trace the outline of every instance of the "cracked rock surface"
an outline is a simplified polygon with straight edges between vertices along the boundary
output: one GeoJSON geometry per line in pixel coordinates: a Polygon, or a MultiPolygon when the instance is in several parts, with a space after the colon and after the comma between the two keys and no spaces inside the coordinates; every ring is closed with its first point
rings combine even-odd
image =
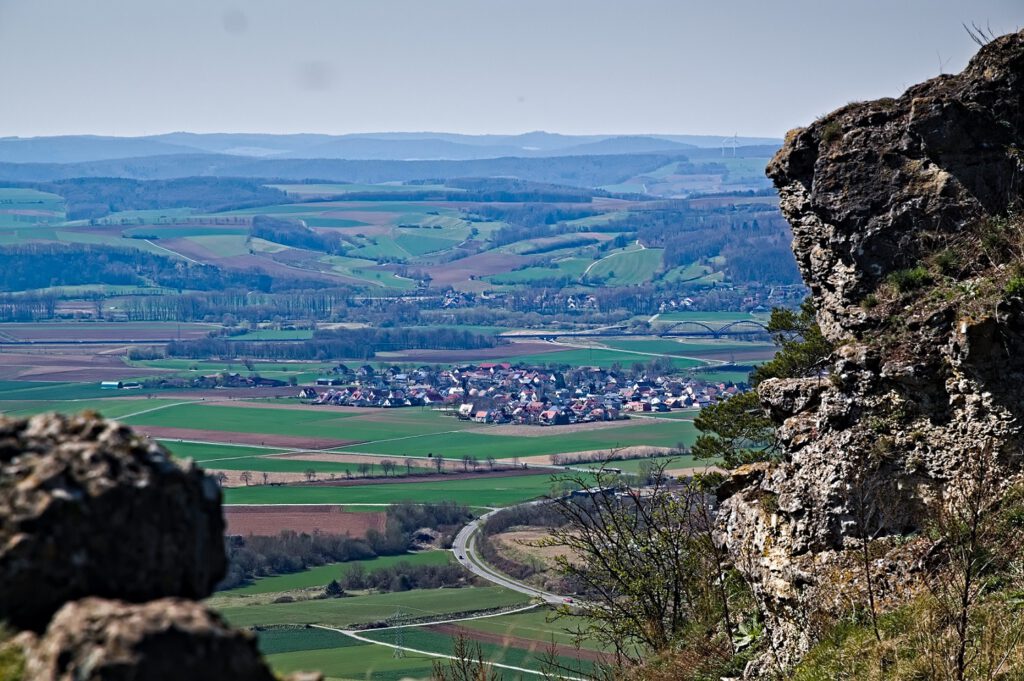
{"type": "MultiPolygon", "coordinates": [[[[1019,253],[997,254],[984,243],[1016,234],[1006,228],[1024,196],[1024,32],[999,38],[982,48],[961,74],[942,76],[914,86],[899,98],[850,104],[789,135],[767,171],[780,193],[782,212],[793,226],[795,256],[814,300],[822,331],[838,348],[820,377],[767,380],[758,387],[761,403],[778,426],[783,452],[780,463],[741,468],[723,488],[718,534],[748,578],[767,617],[770,654],[749,676],[794,664],[856,593],[845,591],[846,604],[834,603],[848,586],[836,581],[863,534],[855,521],[854,499],[871,504],[871,532],[896,546],[926,526],[951,485],[984,444],[997,452],[1008,481],[1021,474],[1024,449],[1024,299],[1006,294],[1006,281],[1024,264],[1019,253]],[[903,275],[904,289],[891,283],[903,275]]],[[[911,550],[886,557],[885,580],[895,591],[914,583],[916,566],[911,550]]]]}

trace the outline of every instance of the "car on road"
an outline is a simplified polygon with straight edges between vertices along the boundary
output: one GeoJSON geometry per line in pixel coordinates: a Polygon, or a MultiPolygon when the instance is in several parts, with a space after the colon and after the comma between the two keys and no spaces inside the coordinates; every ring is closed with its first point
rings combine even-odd
{"type": "Polygon", "coordinates": [[[574,602],[572,598],[568,597],[566,597],[562,599],[564,603],[570,603],[570,604],[574,602]]]}

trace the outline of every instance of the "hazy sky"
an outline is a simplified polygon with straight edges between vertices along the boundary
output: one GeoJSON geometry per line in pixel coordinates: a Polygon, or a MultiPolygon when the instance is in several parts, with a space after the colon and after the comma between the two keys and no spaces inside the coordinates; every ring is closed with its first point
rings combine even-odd
{"type": "Polygon", "coordinates": [[[1024,27],[1024,0],[323,0],[0,0],[0,137],[82,133],[132,135],[173,131],[342,132],[437,130],[474,133],[543,130],[571,133],[703,133],[777,136],[851,100],[894,95],[918,80],[961,69],[975,49],[960,22],[988,23],[997,34],[1024,27]]]}

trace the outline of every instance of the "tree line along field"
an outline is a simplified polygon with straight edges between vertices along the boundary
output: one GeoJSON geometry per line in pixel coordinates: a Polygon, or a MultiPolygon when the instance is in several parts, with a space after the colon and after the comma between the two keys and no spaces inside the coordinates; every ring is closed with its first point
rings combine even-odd
{"type": "Polygon", "coordinates": [[[225,490],[225,503],[232,504],[391,504],[409,501],[422,503],[452,501],[470,506],[491,508],[516,504],[549,495],[554,487],[551,477],[552,470],[542,473],[509,477],[449,480],[436,481],[431,478],[407,483],[393,483],[339,487],[331,486],[296,486],[274,487],[269,486],[233,487],[225,490]]]}
{"type": "Polygon", "coordinates": [[[223,597],[237,597],[273,593],[281,593],[298,590],[321,589],[332,580],[339,579],[357,563],[369,571],[405,563],[413,565],[449,565],[454,559],[451,552],[440,550],[429,550],[411,554],[388,556],[381,556],[371,559],[329,564],[312,568],[299,572],[256,579],[253,584],[218,593],[223,597]]]}
{"type": "Polygon", "coordinates": [[[335,599],[309,600],[281,603],[264,602],[260,604],[230,604],[233,597],[217,595],[208,602],[235,626],[244,627],[282,625],[303,625],[313,623],[345,629],[389,619],[401,608],[406,618],[414,617],[429,618],[490,609],[509,608],[528,604],[529,600],[526,596],[500,587],[485,586],[451,589],[421,589],[403,592],[384,593],[335,599]]]}

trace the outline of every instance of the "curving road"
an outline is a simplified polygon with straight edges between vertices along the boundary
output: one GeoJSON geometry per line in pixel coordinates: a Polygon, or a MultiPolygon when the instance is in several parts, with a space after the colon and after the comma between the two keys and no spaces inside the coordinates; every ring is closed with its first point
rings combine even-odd
{"type": "MultiPolygon", "coordinates": [[[[498,572],[486,564],[475,552],[475,536],[487,519],[502,509],[494,509],[474,520],[460,530],[454,541],[452,550],[459,563],[478,576],[495,584],[544,601],[549,604],[556,605],[574,602],[571,598],[544,591],[514,580],[498,572]]],[[[547,499],[524,503],[524,506],[550,503],[547,499]]]]}

